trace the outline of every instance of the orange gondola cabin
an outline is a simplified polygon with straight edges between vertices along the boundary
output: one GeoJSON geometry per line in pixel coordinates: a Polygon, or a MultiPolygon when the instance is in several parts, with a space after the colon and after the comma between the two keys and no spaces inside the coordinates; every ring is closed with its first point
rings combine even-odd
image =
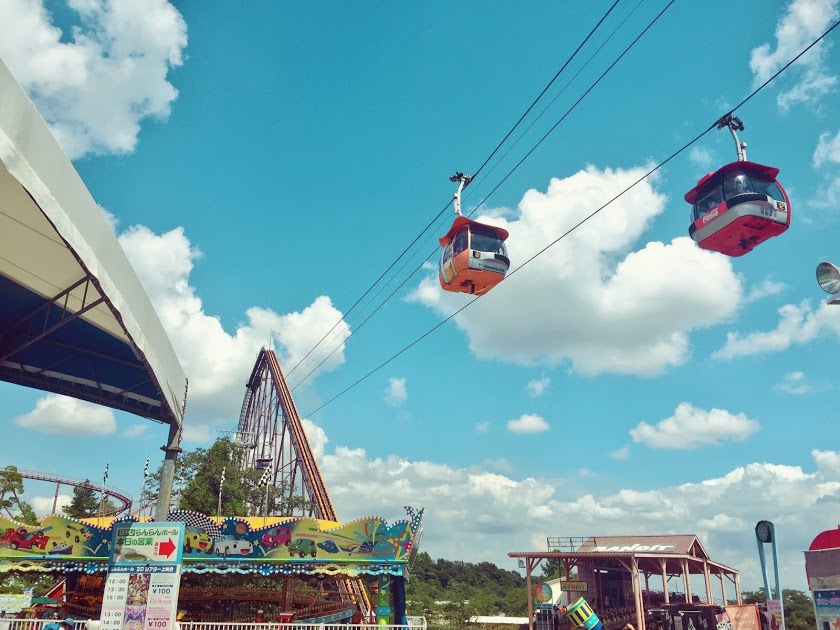
{"type": "Polygon", "coordinates": [[[442,288],[447,291],[468,293],[478,295],[486,293],[503,279],[509,268],[510,262],[504,242],[510,233],[501,228],[473,221],[466,217],[460,216],[455,219],[447,234],[438,240],[444,248],[440,258],[439,279],[442,288]]]}
{"type": "Polygon", "coordinates": [[[487,292],[504,279],[510,265],[504,242],[510,234],[502,228],[473,221],[461,215],[461,191],[472,181],[472,176],[457,171],[449,180],[460,184],[452,199],[454,211],[457,216],[446,235],[438,240],[443,248],[439,265],[439,279],[441,287],[446,291],[467,293],[479,296],[487,292]]]}
{"type": "Polygon", "coordinates": [[[705,176],[683,197],[692,207],[689,234],[701,248],[719,252],[731,257],[739,257],[749,252],[763,242],[786,231],[790,225],[791,213],[790,201],[784,189],[776,179],[779,169],[746,160],[746,143],[740,144],[735,131],[744,129],[740,120],[730,115],[719,120],[718,128],[729,127],[738,148],[738,161],[724,165],[716,171],[705,176]]]}

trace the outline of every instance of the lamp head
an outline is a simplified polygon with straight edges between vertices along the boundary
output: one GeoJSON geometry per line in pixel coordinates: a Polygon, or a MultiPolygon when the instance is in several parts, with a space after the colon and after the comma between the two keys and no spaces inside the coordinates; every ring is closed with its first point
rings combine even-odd
{"type": "Polygon", "coordinates": [[[840,268],[829,262],[820,262],[816,269],[816,277],[820,286],[826,293],[833,294],[840,292],[840,268]]]}

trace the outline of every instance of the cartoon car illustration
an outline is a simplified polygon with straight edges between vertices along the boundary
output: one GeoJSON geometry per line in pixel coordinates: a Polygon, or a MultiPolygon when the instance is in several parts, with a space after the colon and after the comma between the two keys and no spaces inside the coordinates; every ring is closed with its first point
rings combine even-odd
{"type": "Polygon", "coordinates": [[[316,557],[317,549],[315,542],[313,540],[301,538],[293,541],[289,546],[289,555],[292,556],[296,553],[302,558],[308,554],[312,557],[316,557]]]}
{"type": "Polygon", "coordinates": [[[214,547],[214,552],[218,555],[249,555],[253,550],[251,543],[247,541],[238,539],[230,535],[226,535],[221,538],[215,540],[214,547]]]}
{"type": "Polygon", "coordinates": [[[42,549],[46,548],[49,537],[38,531],[29,533],[25,528],[20,527],[16,529],[10,527],[0,538],[0,545],[8,545],[12,550],[23,549],[32,549],[35,547],[42,549]]]}
{"type": "Polygon", "coordinates": [[[261,544],[265,547],[275,548],[282,543],[288,546],[291,544],[291,530],[287,527],[272,527],[263,534],[261,540],[261,544]]]}
{"type": "Polygon", "coordinates": [[[204,552],[208,554],[212,554],[213,550],[212,540],[208,534],[198,529],[192,528],[188,528],[185,534],[184,543],[184,552],[189,553],[192,551],[199,552],[204,552]]]}

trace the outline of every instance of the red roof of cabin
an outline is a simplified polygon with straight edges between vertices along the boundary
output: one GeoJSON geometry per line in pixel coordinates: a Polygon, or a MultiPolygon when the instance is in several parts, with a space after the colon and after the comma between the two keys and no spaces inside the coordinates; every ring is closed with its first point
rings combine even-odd
{"type": "Polygon", "coordinates": [[[463,227],[468,225],[483,228],[491,231],[497,234],[502,241],[506,240],[509,235],[508,231],[499,227],[481,223],[472,220],[464,216],[458,216],[453,223],[446,235],[439,239],[440,244],[444,247],[450,243],[454,237],[463,227]]]}
{"type": "Polygon", "coordinates": [[[696,186],[686,193],[684,197],[685,201],[693,205],[696,201],[700,191],[703,187],[715,178],[721,178],[727,173],[736,170],[743,170],[747,173],[762,176],[775,181],[780,169],[748,161],[737,161],[723,166],[716,171],[703,176],[698,182],[696,186]]]}

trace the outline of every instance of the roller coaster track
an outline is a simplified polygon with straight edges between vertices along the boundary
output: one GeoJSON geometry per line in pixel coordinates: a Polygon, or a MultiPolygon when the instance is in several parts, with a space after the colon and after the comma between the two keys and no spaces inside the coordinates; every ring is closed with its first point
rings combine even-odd
{"type": "MultiPolygon", "coordinates": [[[[102,516],[117,516],[128,512],[131,508],[133,500],[130,495],[125,494],[115,489],[93,484],[88,481],[61,476],[52,475],[33,471],[27,471],[17,470],[22,478],[32,480],[53,483],[57,484],[56,493],[56,500],[60,486],[64,485],[91,490],[100,494],[104,492],[105,496],[114,503],[114,507],[103,512],[102,516]]],[[[55,501],[53,510],[55,512],[55,501]]]]}
{"type": "MultiPolygon", "coordinates": [[[[245,446],[243,456],[240,460],[243,472],[258,468],[270,459],[273,470],[272,483],[283,493],[288,505],[295,505],[294,499],[302,497],[305,501],[299,509],[306,515],[325,520],[340,521],[324,482],[287,382],[274,351],[263,348],[260,352],[247,384],[237,432],[237,442],[245,446]]],[[[350,600],[366,615],[371,606],[366,590],[359,579],[344,579],[337,582],[344,601],[350,600]]]]}

